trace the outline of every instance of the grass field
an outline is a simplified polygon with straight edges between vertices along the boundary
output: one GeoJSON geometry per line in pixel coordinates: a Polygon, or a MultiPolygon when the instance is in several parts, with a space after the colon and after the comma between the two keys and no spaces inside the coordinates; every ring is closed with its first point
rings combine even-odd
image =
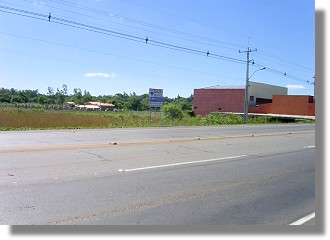
{"type": "MultiPolygon", "coordinates": [[[[142,127],[171,126],[199,126],[222,125],[243,124],[244,122],[243,117],[232,115],[225,116],[221,115],[213,115],[192,117],[187,115],[182,119],[169,119],[163,118],[160,112],[151,114],[151,120],[149,112],[100,112],[78,111],[63,111],[36,109],[0,108],[0,131],[13,130],[46,129],[67,129],[90,128],[119,128],[142,127]]],[[[248,123],[252,124],[282,123],[280,121],[265,117],[251,118],[248,123]]]]}

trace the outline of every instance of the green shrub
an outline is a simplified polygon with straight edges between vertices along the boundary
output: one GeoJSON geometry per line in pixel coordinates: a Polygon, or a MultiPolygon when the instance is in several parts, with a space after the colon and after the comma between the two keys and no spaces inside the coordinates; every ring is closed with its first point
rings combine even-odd
{"type": "Polygon", "coordinates": [[[164,115],[165,118],[170,119],[181,119],[185,116],[184,115],[182,108],[180,106],[173,104],[167,104],[162,107],[162,111],[164,115]]]}

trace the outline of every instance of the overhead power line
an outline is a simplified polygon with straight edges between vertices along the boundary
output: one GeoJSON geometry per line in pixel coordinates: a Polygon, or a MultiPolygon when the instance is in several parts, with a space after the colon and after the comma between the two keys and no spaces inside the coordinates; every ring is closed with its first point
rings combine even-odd
{"type": "MultiPolygon", "coordinates": [[[[146,42],[146,38],[133,35],[111,30],[90,25],[53,16],[47,15],[15,8],[0,5],[0,9],[5,9],[0,11],[21,16],[32,18],[39,20],[46,21],[52,21],[50,22],[80,29],[98,33],[120,38],[132,41],[141,42],[146,42]]],[[[218,54],[214,54],[207,51],[203,51],[190,48],[183,47],[178,45],[171,44],[150,39],[148,39],[147,43],[156,46],[197,55],[205,56],[222,60],[239,63],[245,63],[245,61],[243,60],[225,56],[218,54]]]]}
{"type": "MultiPolygon", "coordinates": [[[[183,40],[191,41],[197,43],[202,43],[194,40],[191,39],[196,39],[205,41],[211,43],[203,43],[212,46],[225,48],[233,50],[237,50],[237,48],[241,48],[246,46],[233,43],[207,38],[203,36],[196,35],[184,32],[171,29],[166,27],[160,26],[153,24],[144,22],[130,18],[100,10],[93,8],[70,2],[63,0],[49,0],[52,2],[76,8],[93,13],[103,15],[109,17],[109,16],[117,18],[121,20],[127,21],[132,23],[141,25],[159,30],[164,31],[183,36],[189,37],[190,39],[185,38],[148,30],[136,27],[134,27],[120,23],[98,18],[84,14],[75,12],[60,8],[47,5],[44,3],[36,3],[30,0],[23,0],[26,1],[32,2],[35,4],[39,4],[42,6],[46,6],[64,11],[65,11],[92,18],[109,22],[132,28],[146,31],[158,34],[183,40]],[[224,45],[224,46],[217,45],[219,44],[224,45]],[[227,47],[232,46],[234,47],[227,47]]],[[[272,54],[259,50],[260,54],[270,58],[268,61],[274,62],[274,60],[284,63],[279,65],[288,66],[298,69],[305,72],[316,72],[313,69],[294,63],[288,61],[282,58],[280,58],[272,54]]],[[[128,2],[150,8],[144,4],[132,2],[127,0],[128,2]]],[[[168,13],[158,9],[157,10],[176,17],[182,18],[182,17],[168,13]]],[[[192,20],[184,19],[190,21],[192,20]]]]}
{"type": "Polygon", "coordinates": [[[180,35],[181,35],[192,38],[210,42],[229,46],[234,47],[239,47],[237,48],[243,47],[243,45],[232,43],[227,42],[209,38],[206,37],[184,32],[161,26],[149,23],[134,19],[123,16],[116,14],[92,8],[79,4],[79,5],[68,1],[62,0],[49,0],[49,1],[76,8],[86,11],[109,17],[114,17],[124,21],[144,26],[163,31],[165,31],[180,35]]]}
{"type": "MultiPolygon", "coordinates": [[[[148,64],[150,64],[163,67],[175,69],[183,71],[192,72],[200,74],[218,77],[227,78],[231,79],[238,80],[238,79],[227,76],[225,76],[214,73],[199,71],[194,69],[194,70],[182,67],[165,64],[134,58],[102,51],[84,48],[66,44],[51,41],[34,38],[29,37],[20,35],[7,33],[3,32],[0,31],[0,34],[6,35],[18,38],[21,38],[33,41],[35,41],[58,46],[63,47],[79,50],[93,53],[111,56],[118,58],[126,59],[132,61],[140,62],[148,64]]],[[[13,50],[3,49],[1,50],[11,51],[13,50]]],[[[22,54],[28,55],[28,54],[29,53],[19,53],[22,54]]],[[[39,56],[37,57],[41,57],[43,56],[39,56]]],[[[63,61],[65,60],[60,60],[63,61]]]]}
{"type": "MultiPolygon", "coordinates": [[[[210,50],[204,51],[195,49],[181,46],[164,42],[154,40],[148,37],[142,37],[130,34],[124,33],[86,24],[79,22],[57,17],[50,14],[42,14],[38,13],[10,7],[6,6],[0,5],[0,12],[3,12],[15,15],[36,19],[36,20],[47,21],[54,23],[88,31],[115,37],[137,42],[144,43],[155,46],[169,49],[196,55],[208,57],[241,64],[246,64],[247,61],[231,57],[225,56],[208,51],[210,50]]],[[[266,66],[266,70],[275,74],[285,76],[294,80],[302,82],[309,83],[309,81],[294,76],[278,70],[267,67],[266,66]]],[[[265,65],[255,64],[258,66],[265,67],[265,65]]],[[[247,64],[254,64],[256,63],[252,62],[247,64]]]]}
{"type": "MultiPolygon", "coordinates": [[[[126,21],[132,23],[156,29],[156,30],[165,31],[179,36],[174,36],[159,32],[131,26],[125,24],[98,18],[94,16],[92,16],[77,12],[48,5],[42,2],[41,3],[37,3],[31,0],[23,0],[31,3],[38,4],[41,6],[46,6],[55,9],[72,13],[91,18],[113,23],[127,27],[141,30],[161,35],[175,38],[183,40],[190,41],[197,43],[202,43],[193,39],[202,40],[206,42],[201,44],[207,44],[211,46],[225,48],[233,50],[237,50],[237,48],[241,48],[246,47],[239,44],[231,43],[214,39],[206,38],[207,37],[184,32],[171,29],[166,27],[160,26],[154,24],[148,23],[134,19],[111,13],[82,5],[63,0],[49,0],[49,1],[71,7],[83,10],[88,12],[106,16],[107,17],[113,17],[118,19],[122,21],[126,21]],[[185,36],[190,38],[190,39],[182,37],[178,37],[181,36],[185,36]]],[[[292,66],[303,71],[307,72],[309,70],[315,72],[315,70],[295,63],[291,63],[287,61],[272,54],[259,50],[259,54],[270,57],[269,61],[273,61],[276,59],[280,62],[284,63],[283,66],[292,66]]],[[[159,11],[172,16],[184,19],[188,21],[193,21],[180,16],[165,12],[159,9],[153,9],[159,11]]],[[[144,7],[151,8],[147,5],[126,0],[128,2],[135,4],[140,5],[144,7]]]]}
{"type": "Polygon", "coordinates": [[[293,68],[298,69],[302,71],[309,72],[315,72],[315,70],[299,64],[290,62],[282,58],[275,56],[274,54],[268,53],[264,51],[259,50],[258,53],[262,55],[263,55],[268,58],[267,60],[275,62],[279,64],[279,65],[288,66],[288,65],[292,67],[293,68]]]}
{"type": "Polygon", "coordinates": [[[267,67],[266,67],[265,66],[260,64],[254,63],[254,65],[260,67],[265,67],[265,71],[271,72],[271,73],[286,77],[287,78],[304,83],[310,84],[309,83],[311,82],[308,80],[304,80],[306,79],[299,78],[290,74],[286,72],[281,71],[273,68],[267,67]]]}
{"type": "MultiPolygon", "coordinates": [[[[42,2],[35,2],[31,0],[23,0],[25,1],[40,5],[41,6],[46,6],[50,8],[66,12],[75,14],[81,16],[114,24],[131,28],[144,31],[146,32],[164,36],[177,39],[188,41],[200,44],[208,45],[210,46],[223,48],[232,50],[236,50],[236,48],[227,46],[230,45],[235,45],[235,44],[223,42],[224,41],[212,40],[213,41],[211,42],[217,41],[214,43],[208,43],[206,38],[202,40],[206,42],[201,42],[200,38],[203,38],[199,36],[168,29],[167,32],[170,32],[170,34],[139,27],[128,25],[121,22],[111,21],[109,19],[101,18],[85,14],[78,12],[65,9],[48,5],[42,2]],[[183,34],[183,37],[179,36],[183,34]]],[[[121,20],[126,18],[120,17],[116,17],[120,15],[108,14],[107,13],[107,17],[112,16],[110,17],[115,17],[121,20]]],[[[22,7],[22,5],[13,4],[5,1],[2,1],[16,6],[22,7]]],[[[164,29],[159,29],[162,30],[164,29]]]]}

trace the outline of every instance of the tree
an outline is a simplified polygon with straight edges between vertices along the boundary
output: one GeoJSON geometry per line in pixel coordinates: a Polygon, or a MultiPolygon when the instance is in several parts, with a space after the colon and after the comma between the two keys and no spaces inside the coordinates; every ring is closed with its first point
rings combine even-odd
{"type": "Polygon", "coordinates": [[[124,107],[124,105],[128,98],[128,96],[124,91],[124,94],[118,93],[116,94],[112,97],[110,102],[115,105],[117,109],[123,109],[124,107]]]}
{"type": "Polygon", "coordinates": [[[74,88],[73,91],[74,92],[73,99],[75,103],[79,104],[83,104],[84,102],[84,101],[81,89],[79,88],[74,88]]]}
{"type": "Polygon", "coordinates": [[[24,103],[24,101],[19,95],[15,95],[11,97],[11,101],[9,102],[14,103],[24,103]]]}
{"type": "Polygon", "coordinates": [[[48,91],[47,94],[49,98],[50,102],[49,100],[49,104],[54,104],[55,102],[55,95],[54,91],[52,87],[48,87],[48,91]]]}
{"type": "Polygon", "coordinates": [[[88,91],[84,90],[83,100],[84,102],[88,102],[92,100],[92,96],[91,95],[88,91]]]}
{"type": "Polygon", "coordinates": [[[63,83],[61,93],[65,96],[69,95],[68,94],[68,91],[67,86],[68,85],[64,84],[63,83]]]}
{"type": "Polygon", "coordinates": [[[176,98],[175,97],[172,103],[176,104],[176,105],[180,106],[183,111],[187,111],[192,110],[192,100],[191,96],[190,98],[185,98],[178,95],[176,98]]]}
{"type": "Polygon", "coordinates": [[[16,95],[17,94],[17,90],[13,88],[10,89],[10,94],[12,95],[16,95]]]}
{"type": "Polygon", "coordinates": [[[146,95],[141,101],[141,110],[144,111],[148,110],[149,108],[149,97],[146,93],[146,95]]]}
{"type": "Polygon", "coordinates": [[[38,103],[43,105],[44,104],[50,104],[52,100],[47,96],[42,95],[40,96],[39,96],[37,101],[38,103]]]}
{"type": "Polygon", "coordinates": [[[23,91],[20,91],[18,95],[19,97],[20,99],[21,97],[22,102],[25,103],[29,102],[29,98],[27,96],[23,91]]]}
{"type": "Polygon", "coordinates": [[[57,91],[55,95],[55,103],[58,104],[62,105],[65,101],[65,95],[64,95],[62,90],[59,90],[57,87],[57,91]]]}
{"type": "Polygon", "coordinates": [[[132,110],[136,111],[141,110],[141,100],[138,96],[134,95],[132,95],[125,104],[126,105],[124,105],[126,109],[132,110]]]}
{"type": "MultiPolygon", "coordinates": [[[[85,90],[83,91],[79,88],[73,88],[73,95],[68,95],[68,89],[66,84],[62,84],[62,88],[56,88],[56,93],[53,88],[49,86],[46,94],[41,94],[36,90],[17,90],[13,88],[10,89],[0,88],[0,102],[23,103],[37,103],[45,105],[56,104],[62,104],[66,101],[72,101],[78,104],[83,104],[90,101],[99,101],[105,103],[113,103],[117,109],[124,109],[140,111],[144,111],[149,109],[149,93],[138,95],[134,92],[130,94],[125,93],[127,92],[119,93],[112,95],[105,95],[96,97],[91,95],[89,91],[85,90]]],[[[182,97],[178,94],[176,98],[163,97],[163,105],[172,104],[177,105],[183,111],[187,111],[192,110],[193,95],[187,98],[182,97]]]]}
{"type": "Polygon", "coordinates": [[[49,96],[53,96],[54,94],[54,92],[53,88],[48,86],[48,90],[47,95],[49,96]]]}
{"type": "Polygon", "coordinates": [[[11,97],[9,93],[5,92],[6,93],[0,93],[0,102],[3,102],[10,103],[11,99],[11,97]]]}
{"type": "Polygon", "coordinates": [[[25,99],[25,102],[36,102],[40,94],[39,94],[38,90],[21,90],[23,91],[19,91],[19,95],[20,93],[23,97],[21,98],[25,99]]]}

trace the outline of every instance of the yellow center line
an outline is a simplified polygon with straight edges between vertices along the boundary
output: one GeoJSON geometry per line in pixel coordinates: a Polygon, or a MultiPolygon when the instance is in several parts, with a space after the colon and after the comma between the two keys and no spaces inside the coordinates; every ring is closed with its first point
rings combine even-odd
{"type": "Polygon", "coordinates": [[[311,133],[315,133],[315,131],[306,131],[302,132],[290,132],[259,134],[251,134],[232,136],[228,136],[208,137],[204,138],[200,137],[190,138],[175,139],[157,140],[138,141],[128,142],[109,142],[105,143],[83,144],[70,144],[64,145],[42,146],[34,146],[16,147],[0,148],[0,153],[19,152],[33,151],[52,150],[59,150],[87,148],[96,148],[113,146],[120,145],[127,145],[150,144],[154,144],[171,143],[182,142],[201,141],[212,140],[235,139],[241,138],[262,137],[283,136],[288,135],[307,134],[311,133]]]}

